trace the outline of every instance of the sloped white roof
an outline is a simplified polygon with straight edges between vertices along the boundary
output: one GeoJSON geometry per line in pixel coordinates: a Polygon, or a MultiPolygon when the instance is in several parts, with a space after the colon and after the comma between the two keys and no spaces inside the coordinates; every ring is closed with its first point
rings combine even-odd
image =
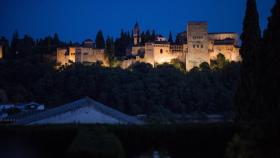
{"type": "Polygon", "coordinates": [[[137,124],[139,125],[145,123],[131,116],[125,114],[121,112],[111,108],[90,98],[86,97],[86,98],[81,99],[68,104],[63,105],[55,108],[44,111],[45,112],[38,113],[16,121],[16,124],[24,125],[25,124],[29,124],[33,122],[39,121],[44,119],[71,111],[85,107],[91,106],[92,107],[97,111],[98,111],[104,114],[119,120],[128,124],[137,124]]]}

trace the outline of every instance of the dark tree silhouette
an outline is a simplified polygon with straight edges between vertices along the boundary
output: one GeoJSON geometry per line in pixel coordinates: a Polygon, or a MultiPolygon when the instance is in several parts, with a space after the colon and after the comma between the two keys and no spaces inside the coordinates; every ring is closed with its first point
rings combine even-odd
{"type": "Polygon", "coordinates": [[[17,30],[13,33],[13,34],[11,43],[10,50],[8,57],[10,58],[14,58],[17,53],[19,45],[19,34],[17,30]]]}
{"type": "Polygon", "coordinates": [[[55,33],[53,39],[53,43],[56,48],[60,46],[61,45],[60,40],[58,34],[59,33],[55,33]]]}
{"type": "Polygon", "coordinates": [[[115,54],[114,56],[114,44],[113,46],[114,42],[113,39],[111,37],[107,37],[106,42],[105,52],[109,60],[109,63],[111,63],[114,58],[115,54]]]}
{"type": "Polygon", "coordinates": [[[173,42],[172,32],[170,31],[169,33],[169,37],[168,42],[172,44],[173,42]]]}
{"type": "Polygon", "coordinates": [[[154,41],[156,40],[156,34],[155,30],[152,31],[151,40],[154,41]]]}
{"type": "MultiPolygon", "coordinates": [[[[263,39],[261,43],[257,40],[260,39],[257,16],[255,7],[249,6],[247,10],[251,10],[256,13],[254,14],[247,12],[248,16],[245,20],[251,19],[251,23],[245,21],[244,24],[244,32],[242,35],[242,39],[244,43],[241,50],[241,53],[244,58],[242,68],[243,86],[242,85],[237,93],[242,93],[241,95],[237,95],[239,109],[239,113],[241,120],[239,123],[240,130],[239,131],[230,144],[227,153],[229,158],[240,157],[272,158],[279,157],[280,153],[279,146],[280,146],[279,139],[280,126],[279,122],[280,118],[280,95],[279,91],[280,87],[280,75],[279,71],[280,65],[279,63],[280,59],[279,49],[280,51],[280,0],[276,0],[276,4],[272,10],[272,15],[269,19],[267,29],[265,30],[263,39]],[[256,66],[251,70],[255,63],[256,66]]],[[[248,0],[248,4],[255,5],[255,1],[251,0],[248,0]]]]}
{"type": "Polygon", "coordinates": [[[95,43],[96,41],[96,48],[99,49],[104,49],[105,47],[105,42],[102,31],[101,30],[99,31],[98,32],[96,36],[95,43]]]}
{"type": "Polygon", "coordinates": [[[262,54],[259,56],[258,78],[261,78],[260,82],[255,85],[260,87],[259,92],[262,92],[254,97],[261,98],[257,103],[259,104],[259,111],[267,117],[275,119],[279,120],[280,108],[280,99],[279,101],[280,96],[278,92],[280,88],[280,75],[279,71],[280,65],[279,60],[280,62],[280,53],[279,55],[280,46],[280,0],[277,0],[275,5],[272,10],[272,16],[268,20],[268,24],[267,28],[264,33],[263,45],[262,54]]]}
{"type": "Polygon", "coordinates": [[[141,44],[143,45],[147,42],[147,38],[145,32],[142,32],[140,36],[141,38],[141,44]]]}
{"type": "Polygon", "coordinates": [[[145,37],[146,35],[146,42],[151,42],[152,41],[151,36],[151,34],[149,30],[147,30],[146,33],[145,37]]]}
{"type": "Polygon", "coordinates": [[[236,94],[235,101],[235,106],[237,114],[237,120],[242,119],[247,119],[252,116],[256,108],[256,105],[251,103],[252,101],[253,83],[255,78],[256,58],[260,51],[261,39],[261,31],[259,25],[259,15],[257,10],[256,1],[254,0],[247,0],[247,6],[245,16],[243,24],[243,32],[241,35],[242,45],[240,50],[240,54],[242,58],[241,74],[240,83],[236,94]]]}

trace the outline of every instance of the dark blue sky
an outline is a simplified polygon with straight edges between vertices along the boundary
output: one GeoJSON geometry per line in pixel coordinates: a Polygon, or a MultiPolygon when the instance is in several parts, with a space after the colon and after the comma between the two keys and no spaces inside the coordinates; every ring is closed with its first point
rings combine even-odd
{"type": "MultiPolygon", "coordinates": [[[[184,30],[188,21],[209,21],[209,32],[236,32],[240,33],[242,29],[242,23],[245,10],[245,0],[138,0],[49,0],[0,0],[0,36],[4,35],[10,39],[14,30],[18,30],[21,36],[28,34],[36,38],[43,37],[58,32],[61,39],[64,40],[81,41],[86,38],[94,38],[98,30],[102,29],[105,35],[111,35],[115,37],[119,35],[121,29],[130,30],[137,20],[140,24],[142,29],[156,29],[157,32],[167,36],[170,29],[173,33],[173,35],[184,30]]],[[[268,16],[270,15],[270,10],[276,0],[257,0],[260,17],[261,27],[265,28],[268,16]]]]}

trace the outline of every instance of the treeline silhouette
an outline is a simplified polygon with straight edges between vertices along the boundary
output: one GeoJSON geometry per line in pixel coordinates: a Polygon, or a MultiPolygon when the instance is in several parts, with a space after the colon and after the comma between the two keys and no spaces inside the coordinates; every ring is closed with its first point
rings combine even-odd
{"type": "Polygon", "coordinates": [[[234,94],[239,72],[239,65],[236,63],[227,64],[223,69],[210,70],[212,69],[195,69],[188,73],[183,72],[171,65],[161,65],[154,69],[151,65],[143,64],[138,64],[127,70],[123,70],[119,68],[105,68],[98,65],[87,66],[76,64],[56,70],[50,65],[35,61],[31,63],[27,58],[26,60],[3,62],[0,63],[0,85],[2,93],[1,102],[13,102],[17,103],[21,102],[34,101],[45,104],[49,107],[56,106],[87,96],[127,113],[133,114],[167,112],[171,111],[178,113],[221,113],[230,112],[232,105],[232,99],[234,94]]]}
{"type": "Polygon", "coordinates": [[[49,105],[57,105],[80,98],[84,96],[88,96],[129,114],[156,113],[168,113],[169,111],[179,113],[221,113],[230,112],[232,104],[232,100],[238,78],[238,64],[231,63],[225,66],[225,68],[211,71],[210,69],[195,69],[187,74],[182,72],[171,65],[161,65],[154,69],[151,65],[143,64],[137,64],[128,70],[105,68],[100,67],[95,65],[91,66],[85,66],[77,64],[65,68],[57,72],[51,73],[47,73],[43,78],[39,80],[35,94],[40,95],[37,99],[49,105]]]}

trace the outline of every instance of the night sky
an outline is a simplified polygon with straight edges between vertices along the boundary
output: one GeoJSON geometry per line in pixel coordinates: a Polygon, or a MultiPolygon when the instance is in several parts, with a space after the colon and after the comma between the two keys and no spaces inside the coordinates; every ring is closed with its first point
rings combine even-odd
{"type": "MultiPolygon", "coordinates": [[[[0,36],[5,36],[11,40],[12,33],[17,29],[21,36],[28,34],[35,38],[44,37],[48,35],[53,35],[56,31],[59,35],[61,40],[67,41],[71,40],[81,42],[86,38],[90,38],[94,39],[97,31],[101,28],[105,36],[110,35],[114,37],[119,37],[120,29],[131,30],[136,21],[138,21],[142,29],[154,29],[159,33],[167,36],[170,30],[174,35],[185,30],[186,25],[188,21],[207,21],[209,24],[209,32],[236,32],[240,33],[242,29],[242,23],[245,10],[245,0],[138,0],[48,0],[0,0],[0,36]]],[[[270,14],[270,10],[276,0],[257,0],[260,16],[260,20],[262,29],[266,27],[267,18],[270,14]]]]}

